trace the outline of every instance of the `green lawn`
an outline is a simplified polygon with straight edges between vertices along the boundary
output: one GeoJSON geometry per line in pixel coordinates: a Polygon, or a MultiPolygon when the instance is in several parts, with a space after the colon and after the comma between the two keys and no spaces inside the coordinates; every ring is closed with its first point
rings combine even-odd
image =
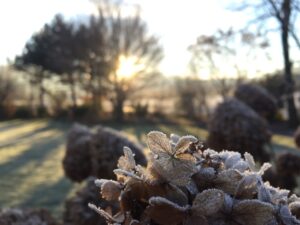
{"type": "MultiPolygon", "coordinates": [[[[66,132],[71,125],[67,123],[45,120],[34,120],[28,121],[14,120],[0,123],[0,207],[12,207],[16,206],[25,207],[44,207],[50,209],[57,217],[61,216],[64,200],[75,192],[80,185],[74,184],[64,177],[61,163],[64,153],[64,147],[66,132]]],[[[132,125],[128,124],[121,125],[117,124],[109,124],[113,127],[124,132],[133,140],[145,143],[145,135],[152,130],[159,130],[169,134],[173,132],[181,135],[190,134],[203,138],[207,137],[207,132],[203,129],[188,124],[182,125],[146,124],[136,124],[132,125]]],[[[295,151],[295,147],[292,138],[284,136],[277,135],[273,136],[274,150],[281,150],[283,145],[286,150],[295,151]]]]}

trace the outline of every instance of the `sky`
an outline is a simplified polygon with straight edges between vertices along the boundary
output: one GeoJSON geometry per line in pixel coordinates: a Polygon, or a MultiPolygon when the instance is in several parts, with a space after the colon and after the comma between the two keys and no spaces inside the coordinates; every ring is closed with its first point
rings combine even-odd
{"type": "MultiPolygon", "coordinates": [[[[148,25],[149,31],[159,37],[164,49],[164,59],[161,64],[160,68],[164,74],[175,75],[188,74],[188,63],[190,59],[190,54],[187,50],[188,46],[194,43],[197,37],[204,34],[212,34],[220,28],[225,29],[231,27],[242,27],[248,19],[245,14],[237,13],[233,13],[227,9],[225,4],[226,0],[212,0],[206,1],[192,0],[175,0],[171,1],[163,0],[125,0],[126,2],[135,4],[136,3],[141,6],[142,14],[148,25]]],[[[8,0],[3,0],[0,6],[0,26],[1,30],[0,43],[0,64],[5,64],[8,59],[14,59],[15,55],[21,53],[27,40],[31,37],[32,34],[42,28],[44,24],[50,21],[56,13],[62,13],[65,18],[77,18],[81,16],[96,13],[96,9],[93,3],[88,0],[8,0]]],[[[275,59],[274,65],[280,65],[280,59],[275,59]]],[[[260,64],[267,68],[267,63],[260,60],[260,64]]]]}

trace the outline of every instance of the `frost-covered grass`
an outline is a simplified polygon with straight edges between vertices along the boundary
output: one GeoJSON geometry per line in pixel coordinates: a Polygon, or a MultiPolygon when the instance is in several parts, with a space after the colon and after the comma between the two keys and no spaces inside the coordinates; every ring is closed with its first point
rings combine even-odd
{"type": "MultiPolygon", "coordinates": [[[[17,120],[0,122],[0,207],[10,207],[14,206],[29,207],[44,207],[52,210],[59,218],[63,207],[64,199],[73,194],[79,185],[75,185],[65,178],[61,164],[64,152],[65,135],[71,124],[47,120],[27,120],[25,121],[17,120]]],[[[189,124],[168,125],[163,124],[135,123],[137,124],[104,124],[125,132],[131,139],[139,141],[144,144],[148,132],[152,130],[159,130],[166,133],[176,133],[180,135],[191,134],[204,139],[207,135],[206,130],[200,128],[189,124]]],[[[281,151],[283,149],[278,144],[288,147],[289,151],[294,151],[295,146],[292,138],[287,136],[275,135],[272,140],[276,143],[275,150],[281,151]]]]}
{"type": "Polygon", "coordinates": [[[55,212],[60,211],[62,206],[62,199],[66,198],[71,193],[74,188],[73,184],[65,178],[61,166],[61,162],[64,152],[64,145],[65,133],[70,125],[46,120],[34,120],[32,121],[12,121],[0,123],[0,181],[0,207],[7,207],[17,206],[26,207],[44,207],[49,208],[55,212]]]}

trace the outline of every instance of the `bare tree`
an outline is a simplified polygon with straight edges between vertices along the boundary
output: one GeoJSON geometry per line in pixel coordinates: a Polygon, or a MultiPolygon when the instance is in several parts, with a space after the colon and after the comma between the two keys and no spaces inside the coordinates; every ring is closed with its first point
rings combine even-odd
{"type": "Polygon", "coordinates": [[[230,77],[235,74],[227,74],[223,70],[225,63],[225,58],[227,63],[231,63],[232,68],[234,72],[237,76],[237,78],[242,78],[244,75],[243,71],[239,68],[234,59],[236,58],[236,53],[235,48],[231,46],[235,39],[235,35],[234,30],[230,29],[226,31],[219,30],[216,34],[212,35],[202,35],[198,37],[196,43],[190,45],[188,49],[192,54],[192,58],[190,64],[191,68],[194,73],[200,73],[202,68],[209,73],[209,77],[214,85],[218,93],[224,98],[226,98],[233,85],[230,77]]]}
{"type": "MultiPolygon", "coordinates": [[[[77,109],[77,100],[78,96],[77,89],[79,77],[81,77],[86,72],[86,66],[87,56],[90,52],[89,51],[92,47],[86,44],[90,41],[93,43],[93,27],[86,28],[85,26],[76,27],[76,23],[72,21],[65,21],[61,15],[56,15],[50,24],[45,24],[43,28],[38,32],[32,35],[31,39],[26,44],[23,53],[15,58],[15,66],[19,69],[26,70],[30,75],[30,83],[37,87],[38,85],[40,104],[41,108],[45,108],[44,95],[49,93],[49,91],[44,83],[46,79],[54,76],[59,75],[61,83],[67,83],[70,89],[73,110],[77,109]]],[[[98,47],[92,46],[96,49],[98,47]]]]}
{"type": "Polygon", "coordinates": [[[209,111],[207,102],[207,98],[208,92],[205,81],[198,79],[194,77],[189,77],[182,79],[175,79],[176,91],[178,98],[177,107],[176,111],[179,113],[183,113],[186,117],[190,118],[194,118],[207,119],[209,115],[209,111]]]}
{"type": "Polygon", "coordinates": [[[103,26],[103,43],[105,47],[103,57],[107,69],[106,92],[113,105],[114,115],[117,120],[123,120],[123,107],[125,102],[132,93],[143,88],[145,84],[149,84],[149,82],[138,82],[147,79],[151,82],[151,76],[156,74],[156,67],[162,58],[162,49],[159,44],[159,40],[155,36],[148,34],[146,23],[141,19],[139,9],[138,7],[130,6],[134,13],[129,16],[124,14],[124,5],[120,4],[113,4],[106,1],[101,1],[101,5],[99,2],[99,20],[102,21],[101,26],[103,26]],[[130,63],[128,70],[132,74],[122,74],[124,63],[130,63]]]}
{"type": "Polygon", "coordinates": [[[236,10],[243,10],[248,11],[254,16],[247,26],[252,26],[250,25],[256,24],[258,30],[263,30],[264,32],[275,31],[279,31],[281,39],[282,53],[284,64],[285,90],[287,105],[288,105],[289,123],[291,126],[295,126],[299,123],[293,95],[294,91],[294,83],[292,71],[292,63],[290,57],[289,41],[289,37],[293,38],[298,46],[300,48],[300,44],[295,27],[297,16],[300,11],[300,0],[261,0],[257,1],[245,1],[242,3],[237,3],[230,7],[236,10]],[[277,22],[275,27],[271,27],[266,23],[272,20],[277,22]]]}

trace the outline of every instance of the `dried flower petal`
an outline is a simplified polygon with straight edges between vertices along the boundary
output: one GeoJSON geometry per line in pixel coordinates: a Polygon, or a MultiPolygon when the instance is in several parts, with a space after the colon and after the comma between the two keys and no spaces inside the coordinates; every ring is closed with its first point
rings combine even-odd
{"type": "Polygon", "coordinates": [[[186,136],[184,136],[179,139],[175,147],[176,153],[183,152],[189,147],[190,143],[196,142],[199,140],[193,136],[189,135],[186,136]]]}
{"type": "Polygon", "coordinates": [[[260,225],[267,224],[274,220],[274,208],[271,204],[260,202],[262,201],[256,200],[244,200],[237,203],[233,206],[233,213],[232,211],[235,221],[236,221],[240,224],[249,225],[260,225]]]}
{"type": "Polygon", "coordinates": [[[261,177],[265,172],[266,171],[270,168],[272,167],[270,163],[264,163],[261,167],[259,171],[258,172],[258,173],[261,177]]]}
{"type": "Polygon", "coordinates": [[[147,207],[146,212],[149,216],[152,219],[159,224],[164,225],[175,225],[180,224],[183,220],[187,211],[188,207],[181,207],[178,205],[164,198],[160,197],[153,197],[149,199],[149,201],[150,205],[147,207]]]}
{"type": "Polygon", "coordinates": [[[236,193],[237,185],[241,180],[243,178],[242,174],[238,171],[237,170],[229,169],[230,170],[225,170],[219,173],[215,181],[214,180],[216,188],[220,189],[229,194],[233,194],[232,195],[236,193]]]}
{"type": "Polygon", "coordinates": [[[112,171],[117,175],[128,177],[129,177],[139,180],[143,180],[142,178],[136,175],[132,172],[129,172],[125,170],[120,169],[116,169],[112,171]]]}
{"type": "Polygon", "coordinates": [[[209,225],[208,221],[207,220],[204,216],[200,215],[191,215],[187,217],[184,222],[184,225],[209,225]]]}
{"type": "Polygon", "coordinates": [[[247,152],[244,154],[245,160],[248,164],[251,171],[256,171],[255,162],[253,156],[249,153],[247,152]]]}
{"type": "Polygon", "coordinates": [[[111,201],[116,200],[119,198],[122,188],[122,187],[119,182],[113,181],[114,180],[109,180],[99,179],[101,180],[96,180],[95,183],[98,187],[99,185],[101,189],[101,192],[102,198],[106,199],[107,201],[111,201]]]}
{"type": "Polygon", "coordinates": [[[293,202],[289,204],[289,208],[292,214],[293,215],[298,219],[300,219],[300,202],[298,201],[294,202],[293,202]]]}
{"type": "Polygon", "coordinates": [[[285,225],[299,225],[300,223],[300,221],[296,219],[296,217],[292,215],[287,205],[281,205],[279,209],[279,214],[280,218],[285,225]]]}
{"type": "Polygon", "coordinates": [[[271,195],[270,191],[266,188],[262,180],[260,180],[262,179],[258,180],[258,199],[264,202],[272,203],[270,202],[272,202],[271,195]]]}
{"type": "Polygon", "coordinates": [[[168,156],[160,156],[158,159],[153,162],[153,166],[157,172],[159,174],[163,177],[168,181],[174,184],[181,186],[183,186],[189,183],[191,179],[192,174],[193,174],[197,171],[196,169],[196,165],[191,161],[187,160],[183,160],[175,158],[172,158],[168,156]]]}
{"type": "Polygon", "coordinates": [[[228,155],[225,160],[224,165],[225,163],[225,168],[229,169],[234,167],[234,165],[235,165],[241,161],[242,160],[241,158],[241,154],[237,152],[228,152],[227,150],[228,155]]]}
{"type": "Polygon", "coordinates": [[[122,223],[124,221],[124,217],[114,217],[108,213],[104,210],[98,207],[93,204],[89,203],[88,206],[89,207],[100,215],[105,218],[108,223],[122,223]]]}
{"type": "Polygon", "coordinates": [[[131,171],[135,169],[136,164],[134,158],[134,156],[130,148],[126,147],[123,148],[124,156],[121,156],[118,161],[118,168],[128,171],[131,171]]]}
{"type": "Polygon", "coordinates": [[[192,212],[198,215],[210,216],[216,213],[222,208],[224,201],[224,192],[220,190],[214,189],[208,189],[196,195],[196,196],[193,202],[192,208],[192,212]]]}
{"type": "Polygon", "coordinates": [[[176,134],[173,134],[173,132],[170,136],[171,142],[175,144],[178,143],[178,142],[180,138],[180,136],[176,134]]]}
{"type": "Polygon", "coordinates": [[[241,199],[251,199],[256,195],[257,191],[257,181],[258,183],[257,175],[255,174],[245,174],[242,179],[238,184],[236,191],[235,196],[241,199]]]}
{"type": "Polygon", "coordinates": [[[155,131],[151,131],[147,136],[147,143],[149,148],[154,154],[158,154],[159,156],[162,152],[164,153],[173,154],[171,145],[169,140],[165,134],[161,132],[155,131]]]}

